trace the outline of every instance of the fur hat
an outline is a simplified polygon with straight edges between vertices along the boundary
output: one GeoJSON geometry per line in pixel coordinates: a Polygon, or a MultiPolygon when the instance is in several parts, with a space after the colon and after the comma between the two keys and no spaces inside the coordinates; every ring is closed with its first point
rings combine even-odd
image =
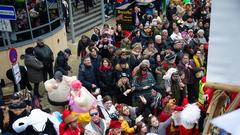
{"type": "Polygon", "coordinates": [[[186,105],[186,106],[181,113],[180,117],[182,122],[182,125],[187,129],[192,129],[194,126],[194,124],[197,124],[199,119],[200,119],[200,114],[201,110],[199,108],[196,104],[190,104],[186,105]]]}
{"type": "Polygon", "coordinates": [[[123,49],[119,49],[116,53],[118,57],[119,56],[123,53],[127,53],[125,54],[130,55],[131,52],[128,50],[124,48],[123,49]]]}
{"type": "Polygon", "coordinates": [[[134,45],[133,43],[133,47],[132,51],[136,51],[134,50],[139,49],[142,51],[143,48],[142,47],[141,43],[135,43],[134,45]]]}

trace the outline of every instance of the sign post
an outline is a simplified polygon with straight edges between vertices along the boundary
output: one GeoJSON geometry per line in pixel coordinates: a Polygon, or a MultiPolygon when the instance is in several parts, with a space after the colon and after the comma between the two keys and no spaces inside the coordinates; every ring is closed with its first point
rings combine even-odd
{"type": "Polygon", "coordinates": [[[16,50],[15,48],[11,48],[9,51],[9,57],[10,61],[12,64],[12,72],[14,77],[15,83],[17,86],[18,91],[20,91],[20,87],[19,83],[21,80],[21,75],[19,66],[17,62],[18,55],[16,50]]]}
{"type": "Polygon", "coordinates": [[[21,75],[19,66],[17,62],[17,58],[18,58],[17,52],[15,48],[12,48],[11,42],[9,37],[9,33],[13,31],[12,30],[10,20],[16,20],[16,15],[15,8],[13,6],[5,5],[0,5],[0,31],[3,31],[7,39],[7,43],[10,48],[9,53],[9,57],[12,67],[12,71],[14,78],[15,82],[17,86],[18,91],[20,91],[20,87],[19,83],[21,80],[21,75]]]}

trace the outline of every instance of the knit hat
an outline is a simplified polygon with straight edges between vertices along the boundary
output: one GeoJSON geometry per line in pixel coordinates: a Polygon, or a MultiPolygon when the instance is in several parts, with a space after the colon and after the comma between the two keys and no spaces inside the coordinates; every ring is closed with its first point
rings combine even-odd
{"type": "Polygon", "coordinates": [[[63,51],[66,53],[70,55],[72,55],[71,50],[68,48],[67,48],[63,51]]]}
{"type": "Polygon", "coordinates": [[[146,66],[150,67],[150,63],[149,60],[145,59],[139,64],[140,68],[142,65],[148,65],[146,66]]]}
{"type": "Polygon", "coordinates": [[[174,63],[176,58],[176,55],[174,54],[167,54],[164,58],[165,60],[171,63],[174,63]]]}
{"type": "Polygon", "coordinates": [[[54,75],[54,79],[62,80],[63,75],[61,71],[56,71],[54,75]]]}
{"type": "Polygon", "coordinates": [[[129,74],[128,74],[124,72],[122,72],[120,76],[120,78],[125,77],[129,78],[130,77],[129,74]]]}
{"type": "Polygon", "coordinates": [[[82,83],[78,80],[76,80],[71,83],[71,87],[76,90],[80,89],[82,87],[82,83]]]}
{"type": "Polygon", "coordinates": [[[97,35],[95,34],[93,34],[91,38],[91,39],[93,42],[97,42],[99,39],[97,35]]]}
{"type": "Polygon", "coordinates": [[[110,122],[109,129],[114,129],[121,128],[121,122],[120,122],[117,120],[111,120],[110,122]]]}

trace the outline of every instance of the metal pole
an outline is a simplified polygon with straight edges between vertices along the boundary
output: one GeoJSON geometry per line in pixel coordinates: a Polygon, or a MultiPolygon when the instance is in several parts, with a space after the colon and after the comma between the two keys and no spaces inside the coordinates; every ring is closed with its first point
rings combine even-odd
{"type": "Polygon", "coordinates": [[[74,26],[73,19],[72,8],[72,4],[71,0],[68,0],[69,9],[69,13],[70,17],[69,15],[70,19],[70,22],[71,34],[72,43],[75,43],[75,35],[74,26]]]}
{"type": "Polygon", "coordinates": [[[101,8],[102,20],[102,24],[106,23],[105,22],[105,14],[104,9],[105,11],[104,4],[104,0],[101,0],[101,8]]]}
{"type": "MultiPolygon", "coordinates": [[[[12,45],[10,40],[9,33],[7,32],[5,32],[6,37],[8,46],[12,48],[12,45]]],[[[17,85],[17,90],[20,91],[21,89],[20,88],[20,84],[18,83],[15,84],[17,85]]],[[[13,68],[12,70],[13,76],[15,76],[14,72],[13,73],[13,68]]],[[[15,82],[16,82],[15,77],[14,78],[15,82]]],[[[12,64],[12,66],[13,66],[13,65],[12,64]]],[[[20,71],[19,70],[19,72],[20,72],[20,71]]]]}

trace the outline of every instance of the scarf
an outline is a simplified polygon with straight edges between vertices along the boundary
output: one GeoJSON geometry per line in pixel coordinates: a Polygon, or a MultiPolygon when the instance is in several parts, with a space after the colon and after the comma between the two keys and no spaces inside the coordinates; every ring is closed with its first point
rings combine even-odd
{"type": "Polygon", "coordinates": [[[100,119],[100,126],[99,126],[92,121],[90,121],[90,123],[95,132],[99,133],[99,134],[103,135],[105,131],[104,132],[105,126],[105,125],[102,119],[100,119]]]}
{"type": "Polygon", "coordinates": [[[142,73],[142,78],[145,79],[148,77],[148,73],[147,72],[143,74],[142,73]]]}
{"type": "Polygon", "coordinates": [[[100,66],[99,69],[100,70],[104,72],[105,72],[112,69],[112,67],[110,66],[105,67],[107,66],[100,66]]]}
{"type": "MultiPolygon", "coordinates": [[[[203,67],[203,59],[201,57],[199,58],[195,55],[194,54],[193,59],[195,64],[197,68],[203,67]]],[[[202,78],[200,77],[204,76],[205,72],[205,68],[203,72],[202,70],[197,72],[196,74],[195,72],[195,77],[198,78],[202,78]]]]}
{"type": "Polygon", "coordinates": [[[195,55],[194,54],[193,59],[195,63],[197,68],[199,68],[203,66],[203,59],[201,57],[199,58],[195,55]]]}

